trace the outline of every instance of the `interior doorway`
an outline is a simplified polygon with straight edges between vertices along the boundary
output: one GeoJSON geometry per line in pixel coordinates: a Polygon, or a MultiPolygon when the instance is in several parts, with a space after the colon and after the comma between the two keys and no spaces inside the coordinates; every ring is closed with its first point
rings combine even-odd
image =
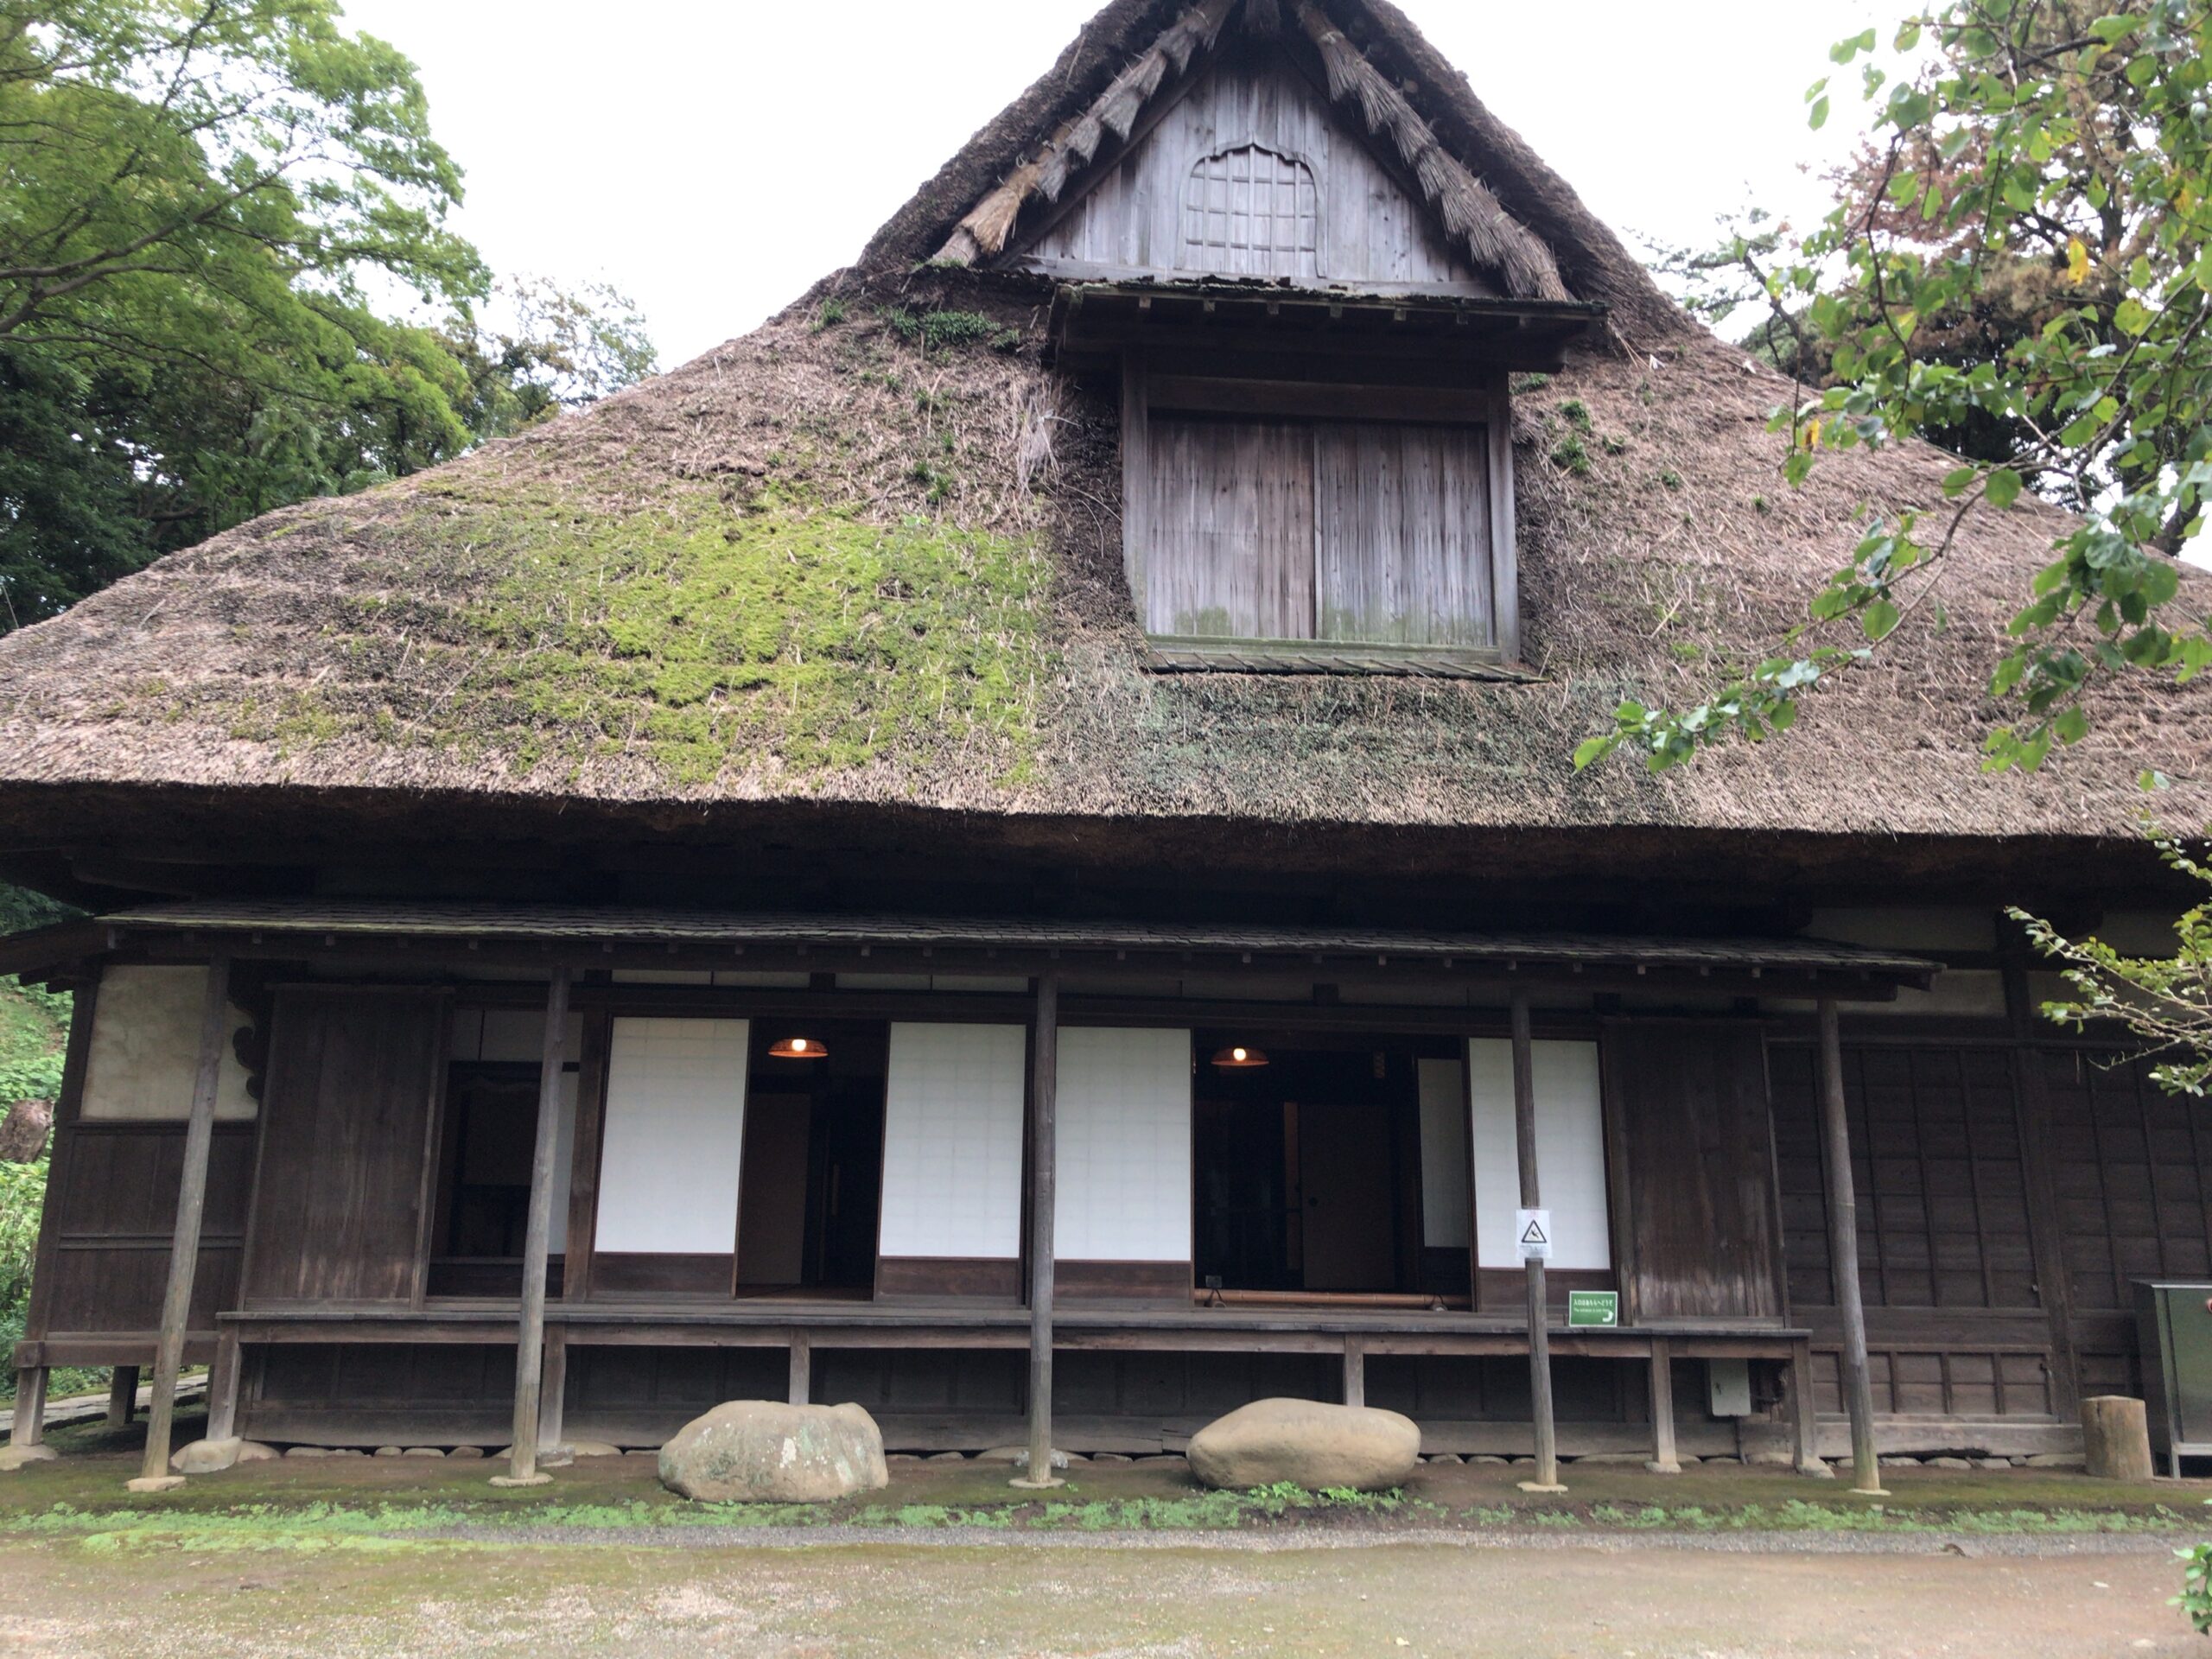
{"type": "Polygon", "coordinates": [[[740,1189],[735,1279],[741,1295],[785,1292],[861,1296],[872,1291],[876,1262],[888,1054],[888,1027],[868,1021],[786,1020],[753,1022],[740,1189]]]}
{"type": "Polygon", "coordinates": [[[1412,1041],[1294,1033],[1197,1032],[1193,1155],[1195,1269],[1200,1286],[1234,1292],[1370,1294],[1427,1293],[1423,1267],[1418,1061],[1434,1046],[1412,1041]]]}

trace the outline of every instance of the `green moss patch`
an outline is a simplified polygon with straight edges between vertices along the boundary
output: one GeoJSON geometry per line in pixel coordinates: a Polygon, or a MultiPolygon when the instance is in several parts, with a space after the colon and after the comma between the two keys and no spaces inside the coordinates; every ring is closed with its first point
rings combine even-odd
{"type": "Polygon", "coordinates": [[[1036,693],[1046,666],[1040,615],[1047,564],[1034,540],[1005,538],[920,515],[893,524],[769,496],[751,509],[729,505],[702,490],[677,493],[650,508],[607,515],[540,496],[468,505],[408,526],[410,541],[430,535],[499,573],[461,603],[445,650],[460,665],[451,709],[435,721],[442,734],[506,746],[520,766],[645,752],[678,784],[702,785],[743,771],[819,772],[957,750],[1002,778],[1019,777],[1032,751],[1036,693]]]}

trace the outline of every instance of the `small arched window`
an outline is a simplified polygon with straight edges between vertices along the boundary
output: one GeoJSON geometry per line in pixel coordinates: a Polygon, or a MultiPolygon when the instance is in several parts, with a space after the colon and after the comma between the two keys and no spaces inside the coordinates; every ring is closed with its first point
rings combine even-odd
{"type": "Polygon", "coordinates": [[[1319,193],[1313,169],[1300,159],[1254,143],[1206,156],[1195,165],[1185,191],[1181,269],[1223,275],[1318,279],[1319,193]]]}

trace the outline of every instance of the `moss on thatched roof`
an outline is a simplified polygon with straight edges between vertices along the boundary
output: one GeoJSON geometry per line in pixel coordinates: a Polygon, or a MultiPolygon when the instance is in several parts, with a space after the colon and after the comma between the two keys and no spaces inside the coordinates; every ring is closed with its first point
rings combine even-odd
{"type": "Polygon", "coordinates": [[[1933,502],[1948,461],[1923,446],[1834,458],[1802,492],[1785,489],[1767,414],[1790,390],[1675,313],[1614,240],[1380,0],[1343,0],[1330,11],[1556,261],[1576,297],[1605,301],[1633,349],[1588,353],[1516,403],[1525,683],[1148,672],[1122,568],[1117,416],[1111,390],[1071,382],[1043,362],[1045,287],[1004,275],[916,268],[1020,160],[1023,148],[1099,92],[1177,7],[1116,0],[1056,68],[892,221],[860,266],[763,328],[642,388],[409,480],[276,513],[163,561],[53,621],[0,640],[0,824],[21,842],[60,785],[391,792],[565,804],[842,803],[1020,817],[1471,828],[1644,826],[1901,836],[2131,836],[2145,764],[2183,780],[2161,810],[2175,823],[2212,817],[2205,696],[2141,683],[2112,694],[2093,739],[2037,776],[1985,777],[1976,759],[1996,712],[1983,692],[2008,617],[2062,521],[2035,504],[1976,520],[1947,578],[1942,616],[1925,612],[1872,668],[1817,697],[1793,737],[1656,780],[1624,765],[1575,775],[1571,753],[1623,698],[1681,699],[1783,634],[1856,539],[1855,508],[1933,502]]]}

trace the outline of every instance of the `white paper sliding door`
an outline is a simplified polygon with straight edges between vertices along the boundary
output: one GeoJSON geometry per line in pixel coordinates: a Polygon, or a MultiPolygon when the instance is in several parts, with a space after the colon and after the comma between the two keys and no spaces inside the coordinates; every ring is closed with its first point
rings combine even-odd
{"type": "Polygon", "coordinates": [[[1459,1061],[1422,1058],[1418,1063],[1423,1244],[1429,1249],[1465,1250],[1469,1242],[1468,1121],[1464,1068],[1459,1061]]]}
{"type": "Polygon", "coordinates": [[[881,1256],[973,1260],[1017,1259],[1020,1255],[1027,1033],[1025,1027],[893,1023],[890,1036],[880,1250],[881,1256]]]}
{"type": "Polygon", "coordinates": [[[748,1058],[749,1022],[741,1020],[617,1018],[612,1027],[595,1249],[610,1253],[733,1255],[734,1250],[748,1058]]]}
{"type": "Polygon", "coordinates": [[[1192,1058],[1188,1030],[1073,1028],[1059,1032],[1056,1133],[1055,1255],[1071,1261],[1188,1262],[1192,1253],[1192,1058]]]}
{"type": "MultiPolygon", "coordinates": [[[[1611,1260],[1598,1046],[1595,1043],[1538,1040],[1532,1045],[1540,1185],[1544,1205],[1552,1211],[1555,1269],[1609,1269],[1611,1260]]],[[[1503,1039],[1482,1039],[1468,1044],[1471,1088],[1478,1260],[1481,1268],[1516,1268],[1520,1262],[1513,1228],[1519,1192],[1511,1044],[1503,1039]]]]}

